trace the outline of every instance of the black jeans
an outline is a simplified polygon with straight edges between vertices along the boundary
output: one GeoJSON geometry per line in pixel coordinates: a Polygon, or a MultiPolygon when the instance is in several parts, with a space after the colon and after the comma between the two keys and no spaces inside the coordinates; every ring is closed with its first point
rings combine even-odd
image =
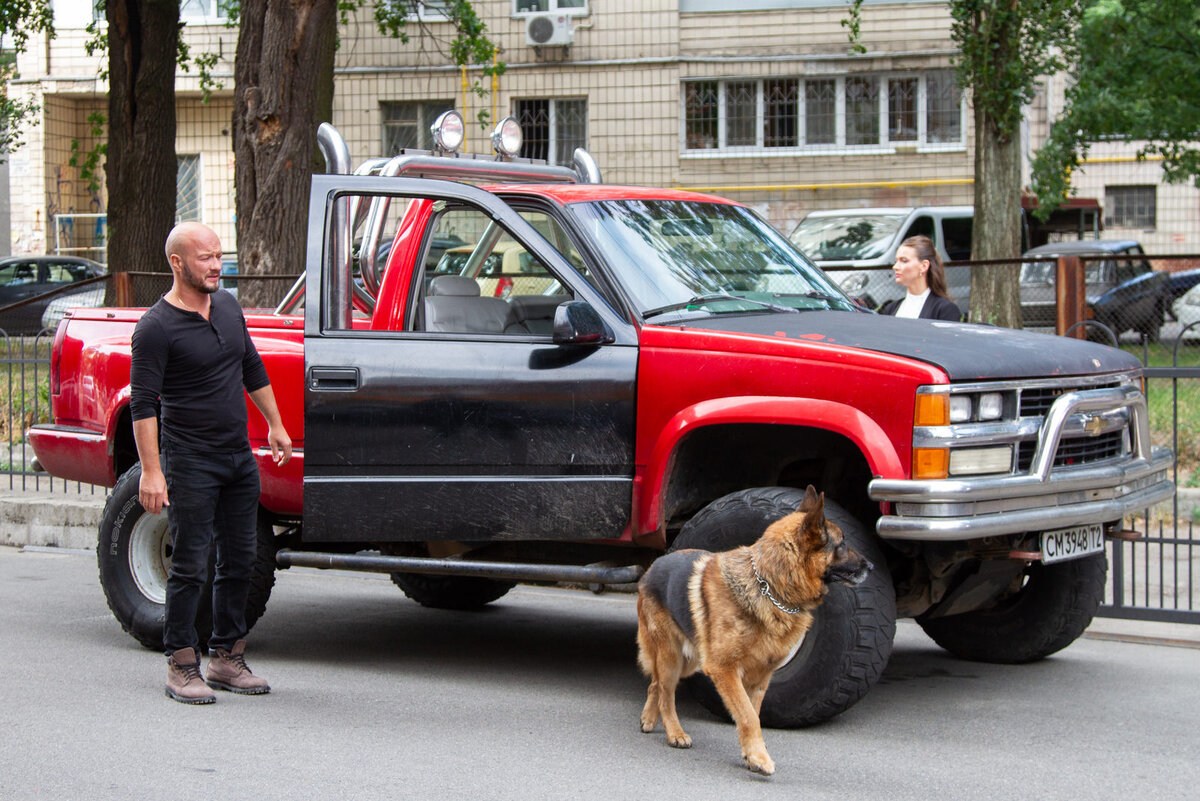
{"type": "Polygon", "coordinates": [[[202,590],[207,578],[210,549],[215,542],[216,556],[212,598],[213,627],[208,647],[229,650],[246,632],[245,610],[256,552],[256,523],[260,485],[258,467],[249,448],[235,453],[194,452],[163,442],[161,461],[168,488],[168,520],[173,549],[167,587],[163,645],[168,655],[182,648],[198,648],[195,623],[202,590]]]}

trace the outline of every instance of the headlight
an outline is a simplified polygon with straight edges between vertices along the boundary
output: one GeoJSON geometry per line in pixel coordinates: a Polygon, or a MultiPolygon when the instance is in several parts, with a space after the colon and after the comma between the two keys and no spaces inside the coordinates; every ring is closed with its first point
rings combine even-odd
{"type": "Polygon", "coordinates": [[[520,151],[523,141],[523,131],[515,118],[509,116],[500,121],[495,128],[491,137],[494,150],[500,155],[511,158],[517,156],[520,151]]]}
{"type": "Polygon", "coordinates": [[[949,418],[951,423],[955,423],[966,422],[970,420],[972,415],[972,397],[964,395],[956,395],[949,398],[949,418]]]}
{"type": "Polygon", "coordinates": [[[994,420],[1001,419],[1003,412],[1003,395],[1000,393],[986,393],[979,396],[978,415],[978,419],[982,421],[994,420]]]}
{"type": "Polygon", "coordinates": [[[437,149],[448,152],[457,152],[463,143],[465,135],[465,127],[462,116],[457,111],[449,110],[441,114],[430,128],[437,149]]]}
{"type": "Polygon", "coordinates": [[[921,387],[914,399],[914,445],[912,455],[912,478],[917,479],[943,479],[947,477],[1007,473],[1012,470],[1014,449],[1010,444],[972,447],[962,442],[984,431],[992,431],[998,421],[1017,419],[1016,391],[987,391],[984,386],[963,387],[958,391],[947,385],[921,387]]]}
{"type": "Polygon", "coordinates": [[[867,275],[861,272],[856,272],[842,279],[838,284],[844,293],[852,297],[858,294],[867,286],[868,280],[867,275]]]}
{"type": "Polygon", "coordinates": [[[951,395],[949,399],[949,419],[951,423],[960,423],[974,421],[989,421],[1002,419],[1004,408],[1004,399],[1001,393],[994,393],[951,395]]]}
{"type": "Polygon", "coordinates": [[[957,449],[950,452],[948,472],[950,476],[993,474],[998,473],[1008,473],[1012,467],[1012,456],[1013,450],[1011,445],[993,447],[957,449]]]}

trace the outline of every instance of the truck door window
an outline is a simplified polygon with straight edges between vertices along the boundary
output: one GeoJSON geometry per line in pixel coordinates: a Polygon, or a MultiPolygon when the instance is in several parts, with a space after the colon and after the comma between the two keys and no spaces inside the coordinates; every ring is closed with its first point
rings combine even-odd
{"type": "MultiPolygon", "coordinates": [[[[424,283],[423,315],[419,315],[416,324],[419,329],[443,332],[551,336],[555,308],[570,297],[563,285],[549,269],[506,230],[479,211],[468,207],[449,207],[437,216],[431,232],[434,248],[442,251],[432,269],[427,268],[424,283]]],[[[553,243],[557,239],[550,220],[543,214],[529,221],[553,243]]],[[[576,252],[566,257],[574,263],[583,264],[576,252]]]]}

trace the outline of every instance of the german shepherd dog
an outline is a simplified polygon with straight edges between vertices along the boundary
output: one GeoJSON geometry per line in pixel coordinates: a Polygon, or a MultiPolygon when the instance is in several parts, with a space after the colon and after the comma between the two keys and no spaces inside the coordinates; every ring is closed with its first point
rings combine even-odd
{"type": "Polygon", "coordinates": [[[749,770],[770,776],[776,768],[764,745],[759,718],[762,701],[774,670],[789,656],[813,622],[812,612],[822,603],[829,582],[860,584],[872,568],[871,562],[846,547],[841,529],[824,517],[824,497],[810,485],[798,510],[771,524],[755,544],[720,553],[691,549],[672,552],[655,560],[638,584],[638,663],[651,682],[641,717],[642,732],[653,732],[661,715],[670,746],[688,749],[692,740],[681,727],[674,702],[679,680],[700,670],[710,678],[736,724],[743,757],[749,770]]]}

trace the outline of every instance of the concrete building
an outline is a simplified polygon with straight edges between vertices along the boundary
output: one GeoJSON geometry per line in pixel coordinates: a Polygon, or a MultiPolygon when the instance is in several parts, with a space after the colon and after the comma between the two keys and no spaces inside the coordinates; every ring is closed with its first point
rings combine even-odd
{"type": "MultiPolygon", "coordinates": [[[[950,17],[945,3],[910,0],[868,0],[863,9],[863,55],[853,52],[841,23],[848,9],[844,0],[475,0],[506,71],[478,96],[468,88],[481,74],[453,67],[435,44],[451,30],[430,1],[413,20],[427,31],[406,45],[378,33],[368,7],[339,32],[334,119],[356,162],[403,146],[427,146],[429,124],[439,111],[455,105],[468,121],[516,116],[526,128],[525,154],[562,162],[581,144],[594,154],[607,182],[698,188],[749,203],[787,232],[812,208],[971,203],[973,152],[970,107],[953,83],[950,17]]],[[[27,145],[11,157],[13,251],[26,253],[102,246],[102,217],[106,200],[104,186],[89,188],[70,159],[97,141],[90,115],[106,112],[104,62],[84,50],[92,7],[89,0],[57,0],[57,39],[31,47],[20,63],[21,78],[12,91],[37,95],[43,108],[41,124],[26,136],[27,145]]],[[[231,250],[235,245],[231,114],[236,31],[223,26],[217,0],[185,0],[185,36],[193,52],[215,52],[222,89],[203,103],[195,72],[178,74],[179,216],[211,224],[231,250]]],[[[1157,212],[1153,232],[1137,229],[1149,252],[1194,252],[1200,245],[1197,190],[1160,188],[1151,163],[1144,174],[1113,180],[1115,161],[1097,161],[1076,177],[1082,194],[1098,197],[1121,209],[1117,222],[1145,221],[1146,186],[1154,187],[1157,212]]],[[[1055,101],[1054,88],[1030,110],[1028,143],[1039,143],[1055,101]]],[[[490,124],[469,129],[467,150],[486,151],[490,124]]]]}

